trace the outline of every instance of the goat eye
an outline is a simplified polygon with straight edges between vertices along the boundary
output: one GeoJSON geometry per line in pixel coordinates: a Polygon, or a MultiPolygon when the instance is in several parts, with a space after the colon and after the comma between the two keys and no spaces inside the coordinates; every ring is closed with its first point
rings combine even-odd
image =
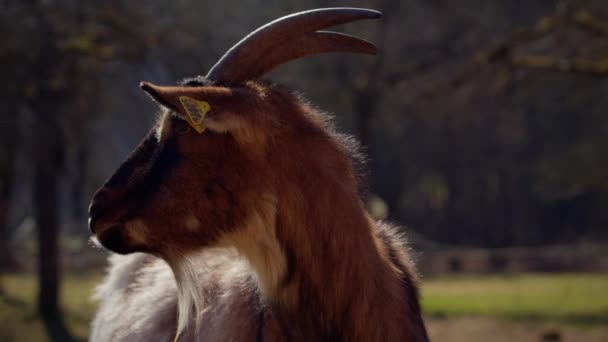
{"type": "Polygon", "coordinates": [[[181,126],[176,128],[176,133],[181,136],[182,135],[188,134],[191,130],[191,127],[187,126],[181,126]]]}

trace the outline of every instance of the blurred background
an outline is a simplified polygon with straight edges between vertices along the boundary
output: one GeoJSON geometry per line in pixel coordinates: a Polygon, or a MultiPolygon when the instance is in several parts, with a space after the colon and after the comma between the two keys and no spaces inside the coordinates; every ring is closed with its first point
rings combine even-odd
{"type": "Polygon", "coordinates": [[[87,207],[92,194],[138,143],[156,119],[157,107],[137,88],[140,80],[171,85],[184,77],[205,74],[225,50],[253,29],[280,16],[309,8],[337,6],[370,7],[384,12],[383,20],[346,25],[343,31],[375,41],[381,51],[378,57],[335,55],[313,57],[278,68],[267,77],[296,89],[325,111],[335,113],[338,128],[360,139],[368,156],[368,205],[375,216],[405,225],[420,269],[424,311],[431,337],[437,341],[608,341],[608,7],[604,0],[378,0],[374,1],[272,0],[209,1],[205,0],[146,1],[2,0],[0,4],[0,159],[0,341],[84,341],[96,305],[89,296],[102,277],[107,254],[88,246],[87,207]]]}

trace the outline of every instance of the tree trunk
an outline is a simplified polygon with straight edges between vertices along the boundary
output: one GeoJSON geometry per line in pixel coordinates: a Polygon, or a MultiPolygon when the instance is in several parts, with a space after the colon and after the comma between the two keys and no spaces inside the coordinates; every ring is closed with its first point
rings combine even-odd
{"type": "Polygon", "coordinates": [[[34,131],[34,162],[33,199],[34,213],[38,235],[38,310],[43,320],[51,341],[74,341],[63,322],[63,318],[59,307],[60,269],[58,239],[59,235],[58,197],[58,181],[60,169],[62,163],[61,150],[61,132],[59,128],[60,106],[64,94],[50,85],[61,58],[57,49],[58,41],[54,26],[47,16],[45,3],[34,1],[32,9],[39,22],[39,29],[41,36],[41,41],[39,53],[40,59],[37,65],[36,75],[38,88],[38,94],[33,100],[32,106],[36,116],[34,131]]]}
{"type": "Polygon", "coordinates": [[[34,134],[35,142],[34,163],[33,198],[34,213],[38,235],[38,311],[42,317],[52,341],[72,341],[73,339],[64,325],[59,305],[60,276],[61,272],[59,246],[59,225],[58,184],[60,168],[62,164],[61,147],[61,135],[57,121],[60,94],[42,87],[34,106],[36,120],[34,134]]]}
{"type": "Polygon", "coordinates": [[[56,94],[49,88],[57,55],[54,29],[45,12],[44,4],[32,0],[32,10],[38,20],[41,43],[39,47],[39,59],[36,70],[36,83],[38,87],[38,93],[32,100],[32,107],[35,114],[34,138],[34,172],[32,201],[38,236],[38,283],[39,287],[38,300],[38,310],[43,317],[58,314],[58,300],[59,278],[58,254],[57,177],[58,162],[56,154],[56,148],[59,135],[55,124],[57,112],[56,94]]]}
{"type": "Polygon", "coordinates": [[[15,168],[17,128],[15,110],[14,106],[9,105],[6,109],[9,115],[5,115],[6,118],[0,120],[0,296],[4,293],[2,281],[2,274],[8,272],[16,270],[18,265],[10,247],[10,232],[8,220],[15,168]]]}
{"type": "Polygon", "coordinates": [[[59,267],[58,256],[58,228],[57,201],[58,197],[57,190],[57,173],[58,165],[55,154],[56,139],[51,136],[49,127],[40,127],[44,124],[39,121],[36,128],[37,147],[35,157],[35,164],[33,196],[35,217],[38,230],[39,251],[38,256],[39,280],[38,309],[42,315],[54,315],[58,313],[59,267]]]}
{"type": "Polygon", "coordinates": [[[0,201],[0,273],[13,270],[16,266],[16,263],[11,252],[9,241],[10,233],[8,225],[8,216],[10,204],[10,200],[14,175],[15,159],[15,126],[11,117],[10,122],[0,122],[0,201]]]}

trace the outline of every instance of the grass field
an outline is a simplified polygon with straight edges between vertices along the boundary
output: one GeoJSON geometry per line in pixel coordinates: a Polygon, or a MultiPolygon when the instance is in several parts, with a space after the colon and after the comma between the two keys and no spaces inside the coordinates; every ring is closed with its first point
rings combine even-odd
{"type": "MultiPolygon", "coordinates": [[[[4,342],[15,341],[49,341],[42,322],[36,313],[35,303],[37,287],[36,280],[33,275],[9,275],[0,277],[0,284],[2,291],[0,298],[0,341],[4,342]]],[[[70,331],[77,340],[86,341],[88,334],[88,327],[96,307],[90,299],[92,290],[101,277],[88,275],[87,276],[71,275],[64,280],[61,293],[61,300],[65,321],[70,331]]]]}
{"type": "MultiPolygon", "coordinates": [[[[608,341],[608,275],[588,274],[567,274],[549,275],[528,274],[505,276],[472,276],[468,275],[430,278],[424,279],[422,286],[423,305],[430,333],[436,341],[469,341],[490,339],[495,342],[503,340],[536,341],[545,334],[557,332],[566,340],[581,341],[608,341]]],[[[36,283],[32,275],[2,275],[1,284],[3,292],[0,296],[0,341],[49,341],[42,323],[35,313],[36,283]]],[[[101,277],[97,275],[71,275],[65,279],[62,290],[62,304],[68,328],[78,340],[85,341],[88,334],[88,326],[96,306],[89,298],[93,287],[101,277]]]]}
{"type": "Polygon", "coordinates": [[[523,275],[514,275],[443,277],[424,281],[422,288],[424,312],[432,317],[446,317],[467,315],[527,320],[553,321],[577,324],[608,324],[608,274],[558,274],[550,275],[527,274],[523,275]]]}

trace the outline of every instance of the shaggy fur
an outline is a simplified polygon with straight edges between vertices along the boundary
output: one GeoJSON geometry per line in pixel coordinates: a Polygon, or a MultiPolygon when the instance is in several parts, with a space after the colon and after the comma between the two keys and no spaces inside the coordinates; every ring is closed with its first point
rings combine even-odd
{"type": "Polygon", "coordinates": [[[228,88],[216,85],[168,87],[155,89],[154,99],[169,110],[163,113],[159,123],[131,156],[96,194],[92,206],[92,227],[102,246],[119,253],[145,252],[155,257],[139,254],[115,260],[107,279],[98,292],[101,308],[94,321],[92,341],[161,341],[175,337],[180,340],[239,341],[427,341],[420,311],[413,267],[403,241],[391,227],[371,220],[359,196],[358,177],[350,148],[352,144],[333,132],[327,117],[285,89],[257,82],[248,82],[242,86],[228,88]],[[188,128],[176,100],[181,95],[208,102],[212,109],[204,120],[208,130],[201,135],[188,128]]]}
{"type": "MultiPolygon", "coordinates": [[[[114,255],[110,258],[110,266],[106,279],[96,290],[94,298],[100,302],[100,308],[92,324],[91,341],[172,341],[177,327],[177,287],[171,268],[161,259],[142,253],[135,253],[126,256],[114,255]]],[[[195,316],[196,323],[185,329],[180,336],[180,341],[287,341],[289,333],[282,331],[257,289],[254,273],[247,260],[242,258],[234,248],[211,248],[192,256],[190,262],[197,262],[194,285],[199,292],[204,307],[195,316]],[[200,328],[198,332],[194,331],[197,324],[200,328]]],[[[376,234],[386,245],[387,253],[399,253],[390,258],[399,262],[395,265],[404,276],[403,289],[411,299],[415,299],[415,288],[407,276],[411,271],[411,263],[404,253],[406,249],[403,241],[394,228],[380,223],[376,234]]],[[[421,330],[413,341],[424,341],[426,338],[421,330]]],[[[411,302],[413,312],[418,310],[416,302],[411,302]]],[[[420,320],[416,325],[424,327],[420,320]]]]}

